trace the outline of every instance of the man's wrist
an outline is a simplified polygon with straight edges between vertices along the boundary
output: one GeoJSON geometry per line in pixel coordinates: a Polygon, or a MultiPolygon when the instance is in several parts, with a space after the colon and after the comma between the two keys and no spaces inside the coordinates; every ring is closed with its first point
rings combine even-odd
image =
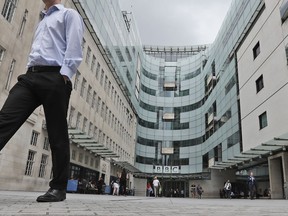
{"type": "Polygon", "coordinates": [[[65,84],[70,81],[69,77],[65,75],[62,75],[63,78],[65,82],[65,84]]]}

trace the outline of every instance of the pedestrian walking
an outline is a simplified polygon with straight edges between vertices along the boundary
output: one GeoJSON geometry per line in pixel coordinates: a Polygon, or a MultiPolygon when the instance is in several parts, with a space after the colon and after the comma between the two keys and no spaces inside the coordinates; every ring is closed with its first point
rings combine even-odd
{"type": "Polygon", "coordinates": [[[158,176],[155,176],[152,184],[153,184],[154,189],[154,193],[155,197],[158,197],[159,195],[159,190],[161,186],[160,182],[157,177],[158,176]]]}

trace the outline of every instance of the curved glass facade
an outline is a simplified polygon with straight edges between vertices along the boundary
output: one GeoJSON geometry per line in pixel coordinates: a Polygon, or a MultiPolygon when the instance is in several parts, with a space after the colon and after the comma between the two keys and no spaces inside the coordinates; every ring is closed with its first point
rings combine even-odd
{"type": "Polygon", "coordinates": [[[135,166],[147,176],[160,173],[163,178],[173,175],[192,175],[207,172],[209,167],[218,161],[227,161],[233,156],[241,152],[241,130],[239,116],[237,69],[235,50],[239,44],[252,20],[262,0],[238,0],[233,2],[214,43],[210,45],[183,47],[172,47],[142,46],[140,38],[131,14],[121,12],[118,1],[85,0],[79,1],[91,23],[96,33],[105,49],[107,55],[126,91],[127,96],[133,105],[138,116],[138,120],[135,162],[135,166]]]}

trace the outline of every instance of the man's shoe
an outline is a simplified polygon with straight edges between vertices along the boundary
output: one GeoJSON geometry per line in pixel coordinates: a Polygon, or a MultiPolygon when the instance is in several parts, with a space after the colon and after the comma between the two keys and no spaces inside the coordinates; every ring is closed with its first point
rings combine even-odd
{"type": "Polygon", "coordinates": [[[62,190],[54,189],[50,188],[45,194],[38,197],[36,201],[39,202],[57,202],[62,201],[66,199],[66,190],[62,190]]]}

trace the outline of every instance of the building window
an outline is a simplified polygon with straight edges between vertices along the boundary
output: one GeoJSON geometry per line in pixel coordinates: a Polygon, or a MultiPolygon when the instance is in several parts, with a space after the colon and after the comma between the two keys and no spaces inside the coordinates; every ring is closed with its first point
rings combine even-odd
{"type": "Polygon", "coordinates": [[[82,43],[81,47],[82,45],[82,50],[84,50],[86,43],[86,41],[83,37],[82,43]]]}
{"type": "Polygon", "coordinates": [[[102,102],[101,103],[101,99],[102,98],[98,97],[96,109],[96,112],[99,113],[102,102]]]}
{"type": "Polygon", "coordinates": [[[37,144],[37,140],[38,140],[39,133],[35,132],[37,131],[32,131],[32,134],[30,144],[34,146],[38,145],[37,144]]]}
{"type": "Polygon", "coordinates": [[[38,177],[43,178],[45,177],[46,170],[48,158],[48,155],[44,155],[43,153],[41,160],[40,166],[39,173],[38,177]]]}
{"type": "Polygon", "coordinates": [[[253,56],[255,60],[256,58],[260,53],[260,45],[259,40],[255,46],[254,45],[253,52],[253,56]]]}
{"type": "Polygon", "coordinates": [[[111,98],[113,101],[114,95],[114,86],[112,86],[111,94],[111,98]]]}
{"type": "Polygon", "coordinates": [[[91,70],[93,73],[95,66],[96,62],[96,58],[93,54],[92,59],[91,66],[91,70]]]}
{"type": "Polygon", "coordinates": [[[97,63],[96,73],[95,76],[97,80],[99,79],[99,75],[100,69],[101,68],[100,63],[97,63]]]}
{"type": "Polygon", "coordinates": [[[234,75],[228,82],[226,86],[225,87],[225,94],[226,96],[233,87],[236,83],[236,79],[234,75]]]}
{"type": "Polygon", "coordinates": [[[85,156],[85,160],[84,163],[87,164],[88,164],[89,158],[86,154],[85,156]]]}
{"type": "Polygon", "coordinates": [[[23,34],[27,19],[28,14],[28,10],[26,8],[22,19],[22,20],[19,31],[19,34],[17,34],[21,37],[23,34]]]}
{"type": "Polygon", "coordinates": [[[266,112],[262,113],[259,117],[259,122],[260,130],[267,126],[268,125],[267,118],[267,113],[266,112]]]}
{"type": "Polygon", "coordinates": [[[85,78],[83,78],[80,92],[80,96],[84,97],[82,96],[84,96],[84,92],[86,88],[87,82],[85,78]]]}
{"type": "Polygon", "coordinates": [[[86,98],[86,102],[89,104],[90,103],[90,99],[92,94],[91,95],[92,91],[92,88],[89,84],[86,98]]]}
{"type": "Polygon", "coordinates": [[[283,22],[287,19],[288,15],[288,1],[286,0],[284,0],[282,3],[281,7],[280,5],[280,14],[282,22],[283,22]]]}
{"type": "Polygon", "coordinates": [[[92,158],[90,158],[90,166],[93,167],[94,163],[94,159],[92,158]]]}
{"type": "Polygon", "coordinates": [[[79,129],[80,129],[80,125],[82,114],[78,112],[76,122],[76,128],[79,129]]]}
{"type": "MultiPolygon", "coordinates": [[[[286,60],[287,61],[287,65],[288,65],[288,45],[285,46],[286,60]]],[[[0,55],[0,62],[1,62],[1,55],[0,55]]],[[[0,50],[1,53],[1,50],[0,50]]],[[[1,49],[1,47],[0,48],[1,49]]],[[[0,53],[0,54],[2,54],[0,53]]]]}
{"type": "Polygon", "coordinates": [[[49,150],[49,139],[50,138],[46,137],[44,139],[43,149],[45,150],[49,150]]]}
{"type": "Polygon", "coordinates": [[[256,89],[257,93],[262,89],[264,88],[263,75],[261,75],[256,81],[256,89]]]}
{"type": "Polygon", "coordinates": [[[103,131],[99,130],[98,137],[98,142],[102,144],[101,142],[102,140],[102,132],[103,131]]]}
{"type": "Polygon", "coordinates": [[[28,158],[26,163],[25,174],[25,175],[30,176],[32,176],[33,166],[36,153],[37,152],[29,150],[28,154],[28,158]]]}
{"type": "Polygon", "coordinates": [[[104,74],[104,70],[102,68],[101,72],[100,81],[100,85],[103,86],[104,74]]]}
{"type": "Polygon", "coordinates": [[[93,127],[93,123],[91,122],[90,121],[88,130],[88,134],[91,138],[93,136],[92,132],[94,131],[92,131],[93,127]]]}
{"type": "Polygon", "coordinates": [[[97,94],[94,90],[91,104],[92,109],[93,107],[94,109],[95,105],[97,96],[97,94]]]}
{"type": "Polygon", "coordinates": [[[78,84],[79,84],[80,76],[81,75],[79,71],[78,70],[75,76],[74,89],[77,90],[78,84]]]}
{"type": "Polygon", "coordinates": [[[111,121],[111,116],[112,114],[110,110],[109,109],[108,119],[108,123],[107,121],[108,125],[110,125],[111,121]]]}
{"type": "Polygon", "coordinates": [[[72,150],[71,157],[72,160],[76,160],[76,151],[74,150],[72,150]]]}
{"type": "Polygon", "coordinates": [[[104,118],[105,110],[105,103],[103,102],[102,101],[101,112],[100,114],[102,118],[104,118]]]}
{"type": "Polygon", "coordinates": [[[163,120],[166,121],[173,121],[175,118],[175,113],[164,113],[163,116],[163,120]]]}
{"type": "Polygon", "coordinates": [[[82,163],[83,161],[83,153],[79,153],[78,161],[82,163]]]}
{"type": "Polygon", "coordinates": [[[215,161],[219,161],[218,162],[222,161],[222,144],[220,144],[214,148],[214,155],[215,161]]]}
{"type": "Polygon", "coordinates": [[[9,90],[11,82],[12,76],[14,71],[16,60],[13,59],[10,66],[8,74],[8,76],[5,87],[5,90],[9,90]]]}
{"type": "Polygon", "coordinates": [[[95,126],[94,128],[93,137],[95,140],[98,140],[98,128],[95,126]]]}
{"type": "Polygon", "coordinates": [[[18,0],[5,0],[5,2],[2,10],[2,14],[5,19],[9,22],[11,22],[13,16],[15,11],[18,0]]]}
{"type": "Polygon", "coordinates": [[[82,129],[83,132],[86,132],[88,119],[85,117],[84,117],[82,129]]]}
{"type": "Polygon", "coordinates": [[[108,93],[107,90],[108,82],[108,78],[109,77],[105,76],[104,87],[104,91],[108,93]]]}
{"type": "Polygon", "coordinates": [[[89,64],[91,53],[91,48],[88,46],[86,57],[85,63],[86,62],[88,64],[89,64]]]}
{"type": "Polygon", "coordinates": [[[106,121],[108,117],[108,107],[106,105],[105,112],[104,121],[106,121]]]}
{"type": "Polygon", "coordinates": [[[229,148],[235,145],[240,142],[240,135],[238,130],[237,132],[236,132],[227,138],[227,148],[229,148]]]}
{"type": "Polygon", "coordinates": [[[75,113],[75,108],[71,106],[68,119],[68,126],[72,127],[72,123],[75,113]]]}
{"type": "Polygon", "coordinates": [[[5,50],[4,48],[0,46],[0,66],[2,62],[4,56],[5,50]]]}

